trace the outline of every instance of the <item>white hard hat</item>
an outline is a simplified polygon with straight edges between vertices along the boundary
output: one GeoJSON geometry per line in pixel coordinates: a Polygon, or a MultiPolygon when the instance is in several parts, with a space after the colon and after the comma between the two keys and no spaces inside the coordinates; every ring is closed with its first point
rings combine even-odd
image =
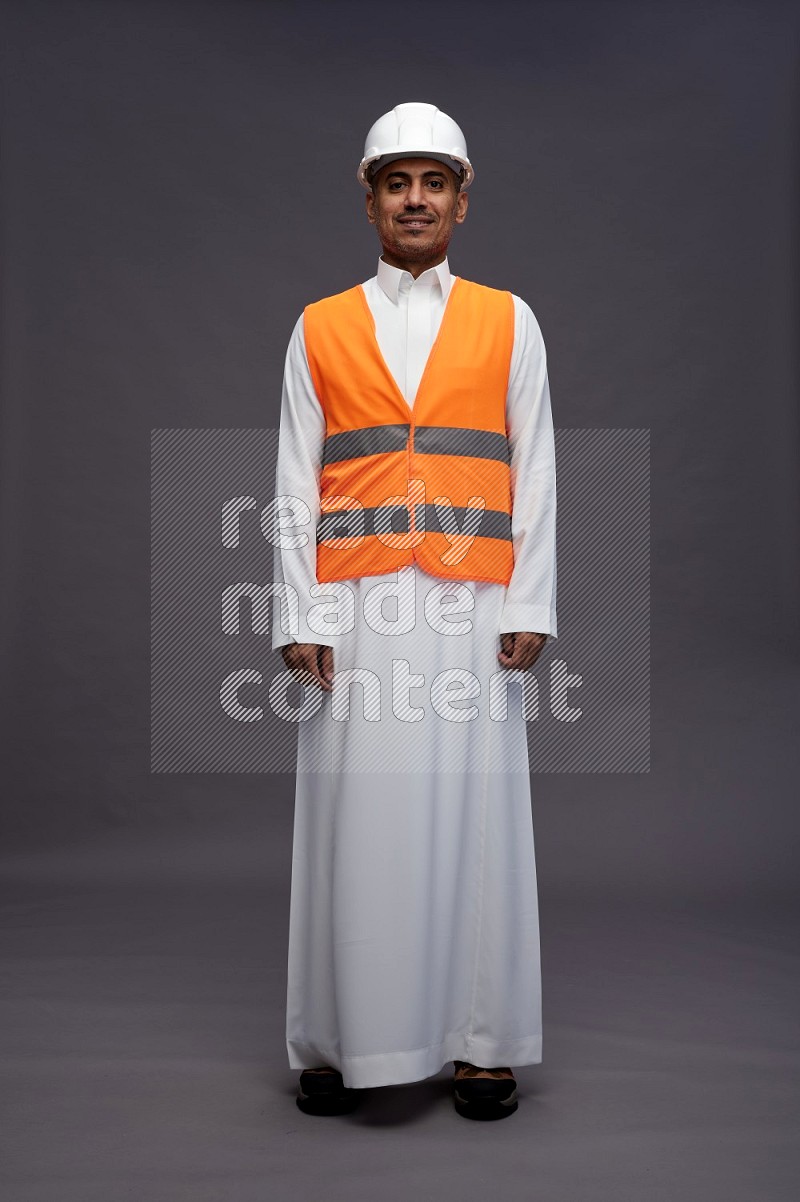
{"type": "Polygon", "coordinates": [[[357,176],[362,185],[369,189],[368,171],[371,166],[377,170],[388,162],[407,157],[433,158],[444,163],[457,174],[463,166],[464,172],[461,188],[467,188],[474,178],[474,171],[468,158],[465,138],[459,126],[447,115],[430,103],[410,102],[398,105],[376,121],[367,134],[363,157],[358,169],[357,176]]]}

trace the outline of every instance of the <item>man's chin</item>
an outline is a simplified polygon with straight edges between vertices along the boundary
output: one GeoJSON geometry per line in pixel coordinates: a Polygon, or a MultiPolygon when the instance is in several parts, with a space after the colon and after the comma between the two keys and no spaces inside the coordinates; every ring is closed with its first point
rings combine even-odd
{"type": "Polygon", "coordinates": [[[410,238],[397,241],[392,248],[395,253],[412,260],[417,259],[425,259],[439,252],[441,248],[439,242],[434,239],[410,238]]]}

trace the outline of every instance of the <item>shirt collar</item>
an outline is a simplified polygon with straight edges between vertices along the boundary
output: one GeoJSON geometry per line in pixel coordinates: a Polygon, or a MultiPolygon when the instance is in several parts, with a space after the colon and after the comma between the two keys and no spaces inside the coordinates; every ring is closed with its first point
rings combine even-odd
{"type": "Polygon", "coordinates": [[[452,279],[447,258],[441,263],[423,272],[416,280],[405,270],[390,265],[379,257],[377,272],[377,283],[390,301],[397,305],[402,284],[404,293],[413,286],[432,287],[438,286],[441,290],[442,296],[446,299],[449,295],[452,279]]]}

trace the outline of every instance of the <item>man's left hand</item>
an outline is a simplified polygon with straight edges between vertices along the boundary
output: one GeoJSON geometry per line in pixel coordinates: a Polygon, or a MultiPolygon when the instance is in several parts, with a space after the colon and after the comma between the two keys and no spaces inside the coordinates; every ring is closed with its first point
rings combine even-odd
{"type": "Polygon", "coordinates": [[[547,636],[544,634],[528,632],[518,632],[500,634],[501,650],[498,654],[498,661],[504,668],[526,670],[534,664],[545,645],[547,636]]]}

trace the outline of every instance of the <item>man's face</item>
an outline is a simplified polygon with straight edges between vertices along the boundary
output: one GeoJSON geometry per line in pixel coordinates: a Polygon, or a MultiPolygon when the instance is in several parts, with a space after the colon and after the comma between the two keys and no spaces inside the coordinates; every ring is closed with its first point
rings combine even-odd
{"type": "Polygon", "coordinates": [[[404,262],[435,262],[444,257],[455,225],[465,221],[468,201],[466,194],[458,191],[459,181],[455,174],[440,162],[422,157],[397,160],[383,167],[372,182],[372,190],[366,197],[367,213],[370,221],[375,224],[380,240],[389,260],[394,259],[404,262]]]}

